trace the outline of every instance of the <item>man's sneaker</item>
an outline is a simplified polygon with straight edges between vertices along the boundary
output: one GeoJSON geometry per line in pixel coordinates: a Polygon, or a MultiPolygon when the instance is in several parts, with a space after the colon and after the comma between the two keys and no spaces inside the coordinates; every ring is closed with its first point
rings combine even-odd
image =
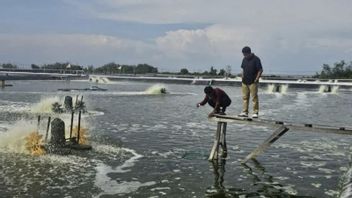
{"type": "Polygon", "coordinates": [[[248,117],[248,114],[246,112],[242,112],[237,116],[242,117],[248,117]]]}
{"type": "Polygon", "coordinates": [[[217,114],[222,115],[226,115],[226,113],[221,111],[217,114]]]}
{"type": "Polygon", "coordinates": [[[258,118],[258,113],[254,113],[252,116],[252,118],[258,118]]]}

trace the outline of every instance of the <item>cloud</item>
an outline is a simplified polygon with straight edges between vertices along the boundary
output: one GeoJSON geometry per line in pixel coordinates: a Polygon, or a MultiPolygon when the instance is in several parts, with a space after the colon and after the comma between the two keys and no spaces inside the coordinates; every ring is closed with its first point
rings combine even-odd
{"type": "Polygon", "coordinates": [[[294,1],[286,0],[263,0],[244,1],[222,0],[218,1],[204,0],[95,0],[63,0],[65,7],[75,11],[68,16],[80,18],[73,24],[79,26],[73,30],[65,26],[65,21],[60,22],[59,33],[49,31],[45,33],[32,31],[28,34],[10,32],[14,34],[0,34],[0,59],[5,60],[14,60],[27,63],[36,63],[58,61],[72,61],[84,64],[102,64],[112,61],[129,64],[148,63],[157,66],[161,70],[169,70],[174,71],[186,66],[191,70],[203,71],[211,66],[221,68],[227,65],[233,65],[233,71],[238,71],[242,59],[241,48],[246,45],[251,46],[253,50],[262,60],[265,72],[293,72],[297,73],[320,70],[322,64],[327,63],[331,64],[342,59],[349,61],[352,48],[352,13],[350,9],[352,2],[348,0],[335,1],[327,0],[294,1]],[[128,30],[123,35],[119,29],[130,28],[133,23],[134,38],[128,30]],[[82,20],[85,24],[85,33],[78,31],[82,20]],[[93,24],[109,21],[98,28],[93,24]],[[66,28],[70,30],[65,32],[61,30],[66,28]],[[203,24],[198,26],[191,24],[203,24]]]}
{"type": "Polygon", "coordinates": [[[192,23],[196,22],[203,23],[224,24],[243,25],[269,27],[282,25],[286,27],[293,26],[310,26],[314,27],[318,25],[325,26],[333,26],[336,24],[352,24],[351,18],[352,14],[348,5],[352,4],[349,0],[336,1],[324,0],[312,0],[308,1],[302,0],[293,1],[289,0],[268,0],[264,1],[260,0],[246,1],[220,0],[221,1],[203,0],[150,0],[146,1],[140,0],[92,0],[88,1],[76,0],[67,1],[68,3],[73,4],[79,8],[97,17],[121,21],[131,21],[143,23],[168,24],[173,23],[192,23]]]}
{"type": "Polygon", "coordinates": [[[132,64],[139,63],[135,60],[142,60],[147,57],[148,52],[152,46],[142,42],[133,40],[123,39],[117,37],[102,35],[67,34],[52,34],[18,35],[14,35],[0,34],[0,58],[4,60],[8,59],[17,60],[18,62],[33,63],[49,63],[57,61],[68,61],[83,64],[101,64],[106,63],[109,61],[115,61],[121,63],[127,63],[132,64]]]}
{"type": "Polygon", "coordinates": [[[165,36],[159,37],[156,40],[156,45],[162,54],[164,58],[171,59],[179,62],[180,65],[188,65],[189,63],[193,63],[192,67],[199,67],[196,69],[207,67],[211,65],[222,66],[233,63],[242,58],[241,51],[242,47],[247,44],[248,41],[253,33],[250,29],[233,28],[225,25],[213,25],[204,29],[188,30],[180,30],[167,32],[165,36]]]}

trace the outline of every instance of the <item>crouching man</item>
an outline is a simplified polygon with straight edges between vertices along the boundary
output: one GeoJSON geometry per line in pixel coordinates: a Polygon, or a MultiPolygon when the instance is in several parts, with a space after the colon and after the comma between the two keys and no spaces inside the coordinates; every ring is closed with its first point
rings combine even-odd
{"type": "Polygon", "coordinates": [[[213,114],[220,114],[225,115],[226,108],[231,104],[231,100],[229,97],[222,89],[218,88],[213,88],[210,86],[208,86],[204,88],[205,97],[203,101],[197,104],[197,108],[198,107],[205,105],[207,103],[212,107],[214,108],[212,112],[209,113],[208,117],[211,117],[215,115],[213,114]]]}

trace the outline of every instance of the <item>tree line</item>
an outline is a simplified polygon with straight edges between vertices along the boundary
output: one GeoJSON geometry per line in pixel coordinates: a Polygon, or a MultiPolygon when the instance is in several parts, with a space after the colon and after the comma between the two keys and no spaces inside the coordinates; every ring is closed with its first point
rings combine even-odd
{"type": "MultiPolygon", "coordinates": [[[[82,65],[71,64],[68,62],[61,63],[57,62],[52,64],[47,64],[41,65],[31,64],[31,69],[36,70],[46,69],[57,70],[81,70],[86,73],[93,74],[91,73],[100,74],[143,74],[152,73],[154,74],[159,73],[158,68],[151,65],[145,64],[131,65],[119,64],[112,62],[99,67],[88,66],[88,67],[80,66],[82,65]]],[[[316,73],[313,77],[323,79],[333,79],[352,78],[352,61],[348,63],[343,60],[335,63],[331,66],[328,64],[323,64],[321,71],[316,73]]],[[[163,72],[163,74],[175,74],[188,76],[193,76],[232,77],[231,72],[231,66],[227,65],[224,69],[217,70],[212,65],[209,70],[205,70],[204,72],[190,72],[187,68],[183,68],[178,72],[163,72]]],[[[16,64],[8,63],[0,63],[0,68],[7,69],[17,69],[19,68],[16,64]]]]}
{"type": "Polygon", "coordinates": [[[86,73],[108,74],[139,74],[154,73],[158,73],[158,68],[155,67],[147,64],[129,65],[125,65],[117,64],[113,62],[112,62],[99,67],[95,68],[92,66],[88,66],[85,70],[86,73]]]}
{"type": "Polygon", "coordinates": [[[319,73],[316,73],[315,78],[326,79],[343,79],[352,78],[352,62],[348,63],[346,63],[343,59],[342,61],[334,63],[333,67],[327,64],[323,64],[322,69],[323,70],[319,73]]]}
{"type": "MultiPolygon", "coordinates": [[[[73,70],[81,70],[88,74],[146,74],[148,73],[155,74],[159,73],[158,68],[151,65],[145,64],[130,65],[113,63],[115,62],[108,63],[99,67],[89,66],[85,67],[80,65],[73,64],[66,62],[61,63],[59,62],[55,62],[57,63],[39,65],[35,64],[31,64],[31,70],[58,70],[62,71],[73,70]]],[[[165,74],[192,76],[208,76],[217,77],[215,76],[222,77],[231,77],[231,69],[230,65],[225,67],[227,68],[218,70],[211,66],[209,70],[205,70],[204,72],[190,72],[187,68],[183,68],[178,72],[161,72],[165,74]]],[[[7,63],[3,63],[5,64],[0,64],[0,68],[7,69],[20,69],[16,64],[7,63]]]]}
{"type": "Polygon", "coordinates": [[[199,76],[212,76],[227,77],[231,77],[231,66],[227,65],[226,68],[220,69],[219,71],[212,66],[211,66],[209,70],[210,71],[206,70],[203,72],[190,72],[187,68],[183,68],[177,73],[176,74],[184,75],[199,76]]]}
{"type": "MultiPolygon", "coordinates": [[[[125,65],[117,64],[112,62],[96,68],[92,66],[85,67],[80,65],[72,64],[68,62],[61,63],[57,62],[56,63],[40,65],[35,64],[31,64],[31,69],[34,70],[61,70],[59,71],[66,70],[81,70],[85,72],[86,73],[109,74],[139,74],[154,73],[158,73],[158,69],[157,68],[147,64],[129,65],[125,65]]],[[[16,64],[8,63],[2,63],[4,64],[0,64],[0,68],[5,69],[25,69],[23,68],[19,68],[16,64]]]]}

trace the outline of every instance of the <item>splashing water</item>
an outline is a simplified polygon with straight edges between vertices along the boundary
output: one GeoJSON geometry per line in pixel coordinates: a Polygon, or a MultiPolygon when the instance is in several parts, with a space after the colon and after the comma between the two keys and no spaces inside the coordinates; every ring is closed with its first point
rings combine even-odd
{"type": "Polygon", "coordinates": [[[43,155],[46,153],[44,148],[43,145],[43,135],[41,135],[36,131],[31,133],[26,137],[25,136],[26,141],[25,146],[26,148],[32,156],[38,156],[43,155]]]}
{"type": "Polygon", "coordinates": [[[165,91],[167,90],[165,86],[166,85],[161,84],[157,84],[155,85],[154,85],[145,90],[144,93],[149,94],[157,95],[160,94],[164,94],[162,90],[166,90],[165,91]]]}
{"type": "Polygon", "coordinates": [[[35,124],[30,122],[22,121],[20,121],[16,123],[5,133],[1,133],[0,136],[0,148],[10,152],[21,153],[29,154],[28,153],[28,151],[26,147],[26,137],[28,137],[33,131],[37,131],[37,128],[35,124]]]}
{"type": "Polygon", "coordinates": [[[31,107],[31,111],[34,113],[52,113],[52,104],[56,103],[62,103],[59,101],[63,101],[60,97],[56,96],[54,96],[52,97],[42,98],[39,102],[35,104],[31,107]]]}
{"type": "MultiPolygon", "coordinates": [[[[37,103],[31,106],[31,112],[36,113],[53,113],[53,112],[52,108],[54,103],[62,104],[61,105],[62,108],[64,105],[64,97],[54,96],[50,96],[52,97],[44,97],[37,103]]],[[[79,103],[81,99],[80,97],[72,96],[72,103],[74,107],[78,101],[79,103]]]]}
{"type": "Polygon", "coordinates": [[[267,93],[279,93],[283,94],[287,93],[288,87],[288,85],[284,84],[280,85],[274,84],[269,84],[267,89],[267,93]]]}
{"type": "Polygon", "coordinates": [[[336,94],[339,88],[338,86],[322,85],[319,87],[319,93],[329,93],[336,94]]]}
{"type": "Polygon", "coordinates": [[[333,86],[332,88],[332,92],[333,94],[337,94],[339,87],[337,86],[333,86]]]}
{"type": "Polygon", "coordinates": [[[111,82],[108,78],[104,77],[91,77],[90,80],[91,82],[105,84],[111,84],[111,82]]]}
{"type": "Polygon", "coordinates": [[[281,85],[281,93],[286,94],[288,89],[288,85],[281,85]]]}

